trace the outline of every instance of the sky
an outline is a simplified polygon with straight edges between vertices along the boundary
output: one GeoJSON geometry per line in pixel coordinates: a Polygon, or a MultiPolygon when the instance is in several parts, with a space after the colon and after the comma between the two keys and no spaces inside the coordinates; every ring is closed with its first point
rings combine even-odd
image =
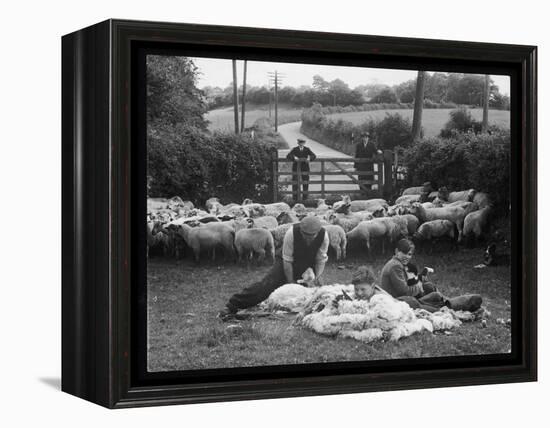
{"type": "MultiPolygon", "coordinates": [[[[318,74],[328,81],[338,78],[348,84],[351,89],[359,85],[375,83],[386,84],[390,86],[412,79],[416,79],[417,71],[413,70],[404,70],[335,66],[328,66],[313,64],[279,63],[271,62],[249,61],[247,65],[247,85],[256,86],[262,86],[268,84],[268,73],[276,71],[281,74],[282,86],[290,86],[297,87],[303,85],[311,86],[314,75],[318,74]]],[[[232,61],[224,59],[204,58],[192,58],[201,73],[198,82],[199,89],[205,86],[217,86],[224,88],[232,83],[232,61]]],[[[509,95],[510,89],[510,81],[508,76],[491,75],[492,79],[499,88],[500,93],[509,95]]],[[[239,60],[237,64],[237,79],[241,85],[243,77],[243,61],[239,60]]]]}

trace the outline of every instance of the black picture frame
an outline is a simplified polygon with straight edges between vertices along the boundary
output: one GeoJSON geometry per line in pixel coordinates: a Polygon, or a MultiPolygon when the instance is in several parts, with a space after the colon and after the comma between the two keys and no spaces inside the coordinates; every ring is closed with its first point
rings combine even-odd
{"type": "Polygon", "coordinates": [[[531,381],[537,380],[537,274],[536,247],[537,219],[537,185],[536,46],[527,46],[249,28],[119,20],[108,20],[62,37],[62,390],[95,403],[111,408],[253,399],[531,381]],[[137,102],[143,98],[144,84],[138,77],[142,49],[158,52],[172,52],[177,49],[203,56],[333,64],[364,65],[379,67],[508,74],[511,79],[511,130],[514,142],[512,157],[512,289],[512,352],[505,357],[497,356],[352,363],[345,363],[210,370],[183,375],[171,372],[155,376],[143,376],[143,347],[139,340],[140,310],[144,303],[138,292],[139,278],[145,278],[144,243],[139,221],[146,201],[144,194],[145,145],[139,139],[145,125],[137,102]]]}

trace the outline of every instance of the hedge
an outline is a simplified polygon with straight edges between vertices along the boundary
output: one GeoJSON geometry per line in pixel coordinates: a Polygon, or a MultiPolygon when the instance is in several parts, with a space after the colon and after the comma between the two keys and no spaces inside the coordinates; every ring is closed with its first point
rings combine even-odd
{"type": "Polygon", "coordinates": [[[245,197],[251,198],[257,201],[268,201],[270,196],[271,172],[271,154],[276,148],[274,143],[266,142],[262,139],[262,133],[256,133],[254,140],[249,134],[215,133],[211,134],[196,128],[181,126],[148,129],[147,163],[148,197],[171,197],[176,195],[200,205],[210,197],[219,197],[222,203],[239,202],[245,197]]]}
{"type": "Polygon", "coordinates": [[[403,164],[406,169],[405,183],[407,187],[430,181],[434,187],[447,186],[451,191],[473,188],[477,191],[487,192],[493,201],[497,212],[506,213],[510,202],[510,132],[500,129],[496,129],[490,134],[479,134],[454,132],[450,138],[436,137],[417,141],[403,153],[403,164]]]}

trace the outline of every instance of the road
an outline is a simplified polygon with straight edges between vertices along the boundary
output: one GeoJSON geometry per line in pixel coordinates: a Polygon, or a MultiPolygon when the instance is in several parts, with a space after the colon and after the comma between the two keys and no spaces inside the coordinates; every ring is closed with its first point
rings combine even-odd
{"type": "MultiPolygon", "coordinates": [[[[314,152],[318,159],[329,158],[351,158],[351,156],[326,146],[306,136],[300,132],[301,122],[293,122],[278,126],[278,131],[291,148],[296,146],[298,138],[306,140],[306,147],[308,147],[314,152]]],[[[325,190],[338,190],[344,193],[358,189],[358,185],[352,182],[350,178],[346,175],[331,175],[325,178],[336,181],[349,181],[351,184],[335,184],[325,183],[325,190]]],[[[315,181],[321,179],[321,175],[314,173],[320,170],[320,164],[315,163],[311,165],[312,172],[310,175],[310,180],[315,181]]],[[[321,188],[321,184],[310,184],[309,188],[309,192],[312,196],[316,196],[320,194],[321,188]]],[[[353,168],[353,163],[343,162],[338,164],[348,170],[353,168]]],[[[284,150],[279,150],[279,157],[285,157],[290,150],[286,149],[284,150]]],[[[327,163],[325,166],[328,170],[335,171],[339,170],[334,166],[327,163]]],[[[291,176],[282,176],[281,179],[287,178],[291,180],[291,176]]],[[[377,171],[376,163],[373,168],[377,171]]],[[[289,185],[286,190],[291,190],[289,185]]],[[[378,188],[374,184],[373,189],[378,188]]],[[[284,170],[290,171],[290,168],[284,170]]]]}

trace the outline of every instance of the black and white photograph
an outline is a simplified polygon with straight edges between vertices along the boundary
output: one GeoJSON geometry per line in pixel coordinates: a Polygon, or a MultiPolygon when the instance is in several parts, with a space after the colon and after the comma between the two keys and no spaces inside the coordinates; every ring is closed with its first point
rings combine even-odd
{"type": "Polygon", "coordinates": [[[242,58],[197,57],[178,54],[147,54],[146,59],[146,149],[147,227],[146,338],[148,372],[162,372],[340,362],[375,361],[510,354],[512,348],[511,201],[511,81],[507,75],[466,73],[455,70],[425,70],[261,61],[242,58]]]}

